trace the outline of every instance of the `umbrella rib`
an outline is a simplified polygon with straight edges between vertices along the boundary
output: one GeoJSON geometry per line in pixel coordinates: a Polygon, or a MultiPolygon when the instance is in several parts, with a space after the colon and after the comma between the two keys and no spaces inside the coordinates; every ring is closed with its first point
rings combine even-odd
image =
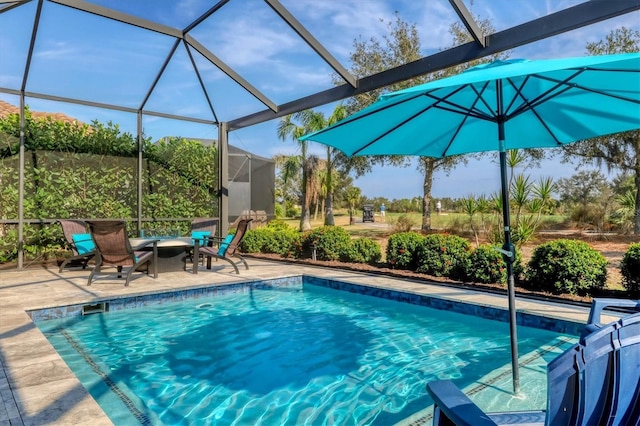
{"type": "MultiPolygon", "coordinates": [[[[441,157],[445,157],[448,151],[455,140],[458,134],[461,130],[468,118],[472,115],[477,116],[474,114],[466,113],[454,133],[447,144],[445,148],[442,152],[441,157]]],[[[476,98],[475,100],[469,109],[470,111],[474,110],[478,101],[482,101],[486,106],[486,102],[482,96],[482,94],[488,86],[489,82],[486,82],[482,90],[479,93],[476,89],[475,86],[471,85],[472,89],[476,94],[476,98]]],[[[483,117],[477,117],[480,118],[485,118],[483,117]]]]}
{"type": "Polygon", "coordinates": [[[487,114],[475,108],[478,99],[482,101],[489,111],[492,111],[490,107],[482,95],[488,86],[488,82],[485,83],[481,91],[478,91],[476,87],[472,84],[459,86],[461,87],[450,94],[446,97],[450,97],[465,88],[470,87],[476,93],[477,97],[473,105],[469,108],[450,101],[449,99],[435,96],[431,93],[426,93],[423,95],[430,97],[438,102],[432,105],[434,107],[442,110],[465,115],[484,120],[493,121],[496,117],[487,114]],[[448,108],[437,104],[440,102],[451,106],[453,108],[448,108]]]}
{"type": "Polygon", "coordinates": [[[583,72],[582,69],[563,80],[554,79],[534,74],[528,75],[527,78],[531,77],[535,77],[556,83],[555,85],[531,100],[526,99],[522,94],[523,86],[518,89],[511,78],[506,79],[509,83],[516,91],[516,95],[510,104],[511,105],[515,102],[515,98],[520,97],[524,102],[524,104],[518,107],[508,118],[514,117],[524,112],[529,109],[532,109],[539,104],[546,102],[550,99],[559,95],[574,87],[574,84],[568,83],[583,72]],[[562,90],[558,90],[561,86],[562,90]]]}
{"type": "MultiPolygon", "coordinates": [[[[572,83],[568,88],[578,89],[608,97],[617,99],[633,103],[640,104],[640,101],[638,100],[618,95],[587,87],[581,85],[576,83],[572,83]]],[[[565,84],[568,84],[564,81],[560,81],[547,76],[537,75],[537,78],[553,82],[558,84],[558,86],[565,84]]],[[[591,71],[600,71],[602,70],[597,70],[591,69],[591,71]]],[[[638,73],[638,71],[631,71],[635,73],[638,73]]]]}
{"type": "MultiPolygon", "coordinates": [[[[508,78],[505,80],[516,90],[515,96],[513,96],[510,103],[505,109],[505,116],[509,118],[508,112],[514,104],[518,98],[522,98],[524,100],[525,104],[529,104],[529,101],[522,95],[522,91],[524,87],[528,82],[531,76],[527,75],[522,81],[521,85],[517,88],[515,83],[512,79],[508,78]]],[[[515,112],[514,111],[514,115],[518,115],[516,113],[518,110],[517,108],[515,112]]]]}
{"type": "Polygon", "coordinates": [[[533,101],[527,100],[522,94],[522,90],[524,86],[524,82],[518,89],[512,79],[506,79],[509,83],[516,91],[516,96],[513,97],[509,105],[510,108],[515,101],[516,98],[521,98],[523,102],[522,106],[518,108],[511,114],[505,114],[505,122],[527,111],[531,111],[540,123],[546,130],[559,147],[563,144],[561,142],[556,136],[552,130],[542,118],[536,110],[536,107],[551,98],[559,95],[571,89],[571,86],[566,86],[557,92],[558,87],[562,87],[562,83],[558,84],[544,93],[533,101]],[[548,98],[544,98],[552,91],[556,92],[548,98]]]}
{"type": "Polygon", "coordinates": [[[363,150],[374,144],[382,138],[388,135],[400,127],[412,120],[426,111],[434,105],[430,105],[426,108],[425,108],[394,126],[369,142],[353,152],[351,155],[354,156],[359,154],[363,150]]]}
{"type": "MultiPolygon", "coordinates": [[[[493,110],[486,100],[483,95],[485,91],[489,85],[489,81],[486,81],[481,91],[478,91],[474,85],[471,85],[472,89],[485,106],[487,110],[493,112],[493,110]]],[[[490,116],[486,114],[482,114],[486,117],[491,119],[495,119],[497,115],[490,116]]],[[[472,109],[476,108],[475,107],[476,102],[474,102],[472,109]]]]}
{"type": "Polygon", "coordinates": [[[359,120],[368,116],[385,110],[389,108],[400,104],[406,102],[410,101],[424,95],[424,93],[420,93],[413,96],[406,98],[402,98],[395,102],[389,102],[389,104],[379,109],[372,110],[362,114],[355,117],[351,116],[331,126],[325,128],[315,133],[316,134],[320,134],[326,131],[335,129],[359,120]]]}
{"type": "MultiPolygon", "coordinates": [[[[461,107],[451,102],[447,99],[465,88],[467,85],[463,85],[452,92],[446,95],[446,97],[437,97],[430,93],[420,93],[419,96],[427,96],[435,100],[436,102],[429,105],[423,109],[397,124],[358,149],[354,151],[351,155],[357,155],[364,150],[377,142],[384,137],[390,134],[400,127],[427,111],[433,108],[443,109],[451,112],[465,115],[465,119],[463,121],[471,115],[476,115],[474,114],[470,114],[466,111],[462,111],[461,107]],[[451,105],[453,107],[461,108],[461,110],[451,109],[445,108],[439,105],[439,103],[443,103],[451,105]]],[[[390,106],[394,106],[402,102],[399,102],[393,105],[390,105],[373,112],[377,112],[383,110],[390,106]]],[[[416,96],[406,100],[416,99],[416,96]]],[[[477,118],[487,118],[482,116],[481,116],[477,118]]],[[[365,115],[358,117],[358,119],[365,116],[365,115]]]]}

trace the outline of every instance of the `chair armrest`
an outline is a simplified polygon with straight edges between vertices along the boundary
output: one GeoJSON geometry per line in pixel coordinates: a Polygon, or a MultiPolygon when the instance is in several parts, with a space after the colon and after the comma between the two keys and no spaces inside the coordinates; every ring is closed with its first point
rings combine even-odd
{"type": "Polygon", "coordinates": [[[629,312],[640,312],[640,300],[621,299],[609,298],[594,298],[592,304],[588,319],[584,329],[581,335],[582,339],[591,333],[603,327],[601,320],[602,311],[606,308],[620,308],[624,310],[629,310],[629,312]]]}
{"type": "Polygon", "coordinates": [[[451,381],[446,380],[436,381],[427,383],[427,391],[434,401],[434,413],[433,422],[434,426],[449,425],[452,423],[459,426],[465,425],[474,426],[497,425],[451,381]]]}
{"type": "Polygon", "coordinates": [[[593,324],[598,326],[602,325],[600,320],[602,312],[606,307],[627,308],[640,312],[640,300],[605,298],[593,298],[591,309],[587,323],[589,325],[593,324]]]}

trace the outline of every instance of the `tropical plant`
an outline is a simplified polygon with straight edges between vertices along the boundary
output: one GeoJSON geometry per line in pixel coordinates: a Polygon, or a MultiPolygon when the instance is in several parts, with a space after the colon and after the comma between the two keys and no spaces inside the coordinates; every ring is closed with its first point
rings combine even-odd
{"type": "Polygon", "coordinates": [[[283,178],[285,182],[293,174],[296,169],[302,169],[302,194],[301,201],[302,211],[300,221],[300,231],[311,230],[310,215],[310,200],[312,196],[312,192],[309,187],[310,180],[309,173],[314,173],[314,168],[318,163],[317,157],[308,155],[308,142],[299,140],[301,137],[312,130],[305,126],[304,121],[309,119],[305,117],[305,112],[300,112],[295,114],[282,117],[279,122],[277,128],[277,135],[283,141],[289,138],[298,144],[300,149],[300,154],[296,156],[288,156],[283,166],[283,178]]]}
{"type": "Polygon", "coordinates": [[[348,208],[350,220],[350,224],[354,224],[354,216],[356,209],[360,202],[361,198],[361,190],[357,187],[352,186],[347,188],[345,192],[345,198],[348,204],[349,208],[348,208]]]}
{"type": "Polygon", "coordinates": [[[480,211],[480,207],[474,196],[467,196],[469,197],[463,198],[462,202],[463,212],[469,216],[469,224],[475,238],[476,246],[477,247],[479,246],[479,242],[478,233],[475,227],[474,221],[474,217],[476,213],[480,211]]]}

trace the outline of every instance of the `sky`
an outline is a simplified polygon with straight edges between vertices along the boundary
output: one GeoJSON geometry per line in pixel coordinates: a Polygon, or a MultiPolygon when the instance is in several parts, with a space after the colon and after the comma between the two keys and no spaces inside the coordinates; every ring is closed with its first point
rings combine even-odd
{"type": "MultiPolygon", "coordinates": [[[[171,38],[123,24],[84,14],[57,4],[45,2],[26,90],[54,95],[138,108],[148,96],[144,109],[210,120],[212,115],[187,51],[181,45],[151,92],[155,77],[174,43],[171,38]]],[[[281,104],[332,87],[332,70],[259,0],[233,0],[189,33],[269,99],[281,104]]],[[[448,27],[458,19],[447,0],[281,0],[282,4],[348,69],[354,40],[381,39],[388,32],[385,22],[393,21],[395,12],[406,22],[416,23],[424,56],[452,45],[448,27]]],[[[0,15],[0,88],[20,89],[36,1],[0,15]]],[[[585,44],[603,39],[611,30],[624,26],[640,31],[640,12],[634,12],[510,51],[510,58],[538,59],[587,55],[585,44]]],[[[499,189],[499,171],[495,154],[480,160],[472,159],[447,174],[436,172],[431,193],[437,198],[489,194],[499,189]]],[[[247,94],[225,75],[196,53],[192,59],[197,65],[218,119],[224,121],[266,109],[260,101],[247,94]]],[[[582,0],[464,0],[471,11],[482,19],[490,19],[498,31],[576,4],[582,0]]],[[[116,8],[123,12],[150,19],[175,28],[183,28],[211,6],[211,2],[203,0],[93,0],[89,2],[116,8]]],[[[403,168],[384,166],[355,181],[366,197],[410,198],[422,195],[423,176],[415,166],[403,168]]],[[[299,153],[298,144],[291,140],[281,141],[276,134],[278,120],[231,132],[229,143],[263,157],[299,153]]],[[[27,98],[26,102],[32,110],[65,113],[89,124],[92,120],[117,123],[123,131],[136,133],[136,115],[126,112],[27,98]]],[[[188,123],[157,117],[145,117],[143,121],[144,134],[156,140],[166,135],[217,139],[217,128],[211,125],[188,123]]],[[[535,179],[542,176],[568,177],[576,173],[575,165],[560,163],[557,159],[543,162],[541,168],[520,170],[535,179]]],[[[18,105],[19,97],[0,91],[0,99],[18,105]]],[[[323,156],[325,147],[315,144],[310,151],[323,156]]],[[[316,109],[328,115],[335,108],[333,104],[316,109]]]]}

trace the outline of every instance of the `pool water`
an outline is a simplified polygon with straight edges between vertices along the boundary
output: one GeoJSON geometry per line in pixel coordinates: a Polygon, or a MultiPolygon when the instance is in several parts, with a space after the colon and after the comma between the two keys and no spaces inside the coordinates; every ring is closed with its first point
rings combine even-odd
{"type": "MultiPolygon", "coordinates": [[[[393,424],[421,412],[432,403],[425,390],[428,380],[453,379],[459,387],[493,387],[486,381],[496,374],[509,384],[510,374],[502,374],[510,361],[509,327],[506,323],[310,285],[299,288],[248,289],[242,292],[67,319],[38,322],[39,326],[82,382],[116,424],[322,425],[393,424]]],[[[522,375],[535,375],[535,380],[527,380],[526,394],[507,399],[510,409],[543,409],[546,401],[546,363],[575,341],[574,337],[528,327],[519,327],[519,352],[529,359],[522,375]]],[[[492,401],[501,409],[507,408],[504,400],[492,401]]],[[[495,395],[487,397],[487,405],[495,395]]]]}

